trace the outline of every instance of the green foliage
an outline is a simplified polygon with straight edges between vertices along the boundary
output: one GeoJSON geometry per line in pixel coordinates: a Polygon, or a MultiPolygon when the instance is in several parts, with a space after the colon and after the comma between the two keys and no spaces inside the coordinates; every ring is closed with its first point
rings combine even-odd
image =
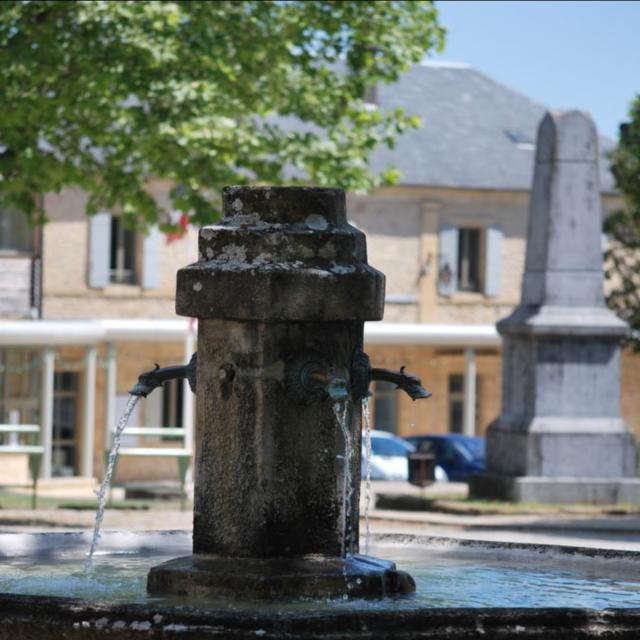
{"type": "Polygon", "coordinates": [[[607,276],[612,282],[614,287],[608,298],[609,305],[625,320],[630,324],[632,331],[632,342],[636,351],[640,351],[640,95],[638,95],[631,107],[629,123],[622,125],[619,145],[612,155],[612,171],[617,184],[625,199],[625,207],[607,219],[605,223],[605,230],[610,236],[613,242],[607,253],[607,276]]]}
{"type": "Polygon", "coordinates": [[[370,176],[367,161],[377,144],[393,145],[394,136],[420,124],[400,110],[389,113],[368,109],[362,99],[366,88],[381,82],[392,82],[430,49],[442,47],[444,35],[432,3],[420,1],[139,1],[31,1],[0,2],[0,94],[4,112],[0,124],[0,199],[42,220],[39,195],[76,185],[89,193],[88,214],[103,208],[121,210],[131,225],[142,227],[158,221],[166,223],[167,215],[145,189],[152,177],[166,179],[173,186],[171,208],[187,211],[196,225],[215,220],[219,190],[226,184],[284,183],[284,169],[293,166],[308,183],[362,190],[398,178],[392,168],[383,176],[370,176]],[[294,118],[304,123],[295,129],[283,126],[294,118]]]}

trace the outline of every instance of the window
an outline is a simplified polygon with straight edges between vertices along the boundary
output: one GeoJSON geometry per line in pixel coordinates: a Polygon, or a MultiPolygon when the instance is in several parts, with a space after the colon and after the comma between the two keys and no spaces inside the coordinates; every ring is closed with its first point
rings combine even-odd
{"type": "Polygon", "coordinates": [[[387,431],[393,433],[397,433],[397,387],[393,383],[383,382],[376,382],[373,395],[374,401],[374,409],[375,429],[387,431]]]}
{"type": "Polygon", "coordinates": [[[161,426],[166,427],[182,427],[183,387],[184,389],[183,380],[171,380],[164,383],[162,389],[162,419],[161,426]]]}
{"type": "Polygon", "coordinates": [[[464,400],[464,380],[462,375],[455,374],[449,376],[449,431],[452,433],[463,433],[464,400]]]}
{"type": "Polygon", "coordinates": [[[503,231],[499,225],[493,224],[481,228],[461,226],[445,223],[439,228],[439,243],[437,285],[439,294],[444,297],[454,296],[458,291],[471,292],[480,292],[489,297],[499,297],[501,292],[501,272],[503,231]]]}
{"type": "Polygon", "coordinates": [[[112,215],[111,220],[110,272],[110,282],[130,284],[135,282],[136,240],[136,236],[135,231],[125,228],[122,218],[112,215]]]}
{"type": "Polygon", "coordinates": [[[32,252],[33,248],[33,232],[28,223],[27,216],[18,210],[6,208],[7,209],[0,209],[0,251],[32,252]]]}
{"type": "MultiPolygon", "coordinates": [[[[461,374],[452,374],[449,378],[449,431],[452,433],[464,433],[464,376],[461,374]]],[[[475,412],[475,423],[474,427],[475,433],[479,433],[480,408],[481,386],[481,376],[476,375],[475,412]]]]}
{"type": "Polygon", "coordinates": [[[17,422],[21,424],[40,424],[40,383],[41,379],[40,366],[40,359],[37,352],[25,349],[0,349],[0,423],[10,423],[17,422]]]}
{"type": "Polygon", "coordinates": [[[77,413],[78,379],[78,374],[74,372],[55,372],[54,377],[53,427],[52,444],[52,476],[57,477],[68,477],[76,474],[76,435],[77,413]]]}
{"type": "Polygon", "coordinates": [[[461,291],[468,291],[477,292],[481,291],[480,275],[481,271],[480,260],[480,253],[481,229],[461,228],[458,234],[458,289],[461,291]]]}
{"type": "Polygon", "coordinates": [[[160,259],[163,237],[158,227],[154,226],[144,235],[124,227],[122,218],[114,216],[107,212],[101,212],[91,216],[89,223],[89,244],[87,278],[88,284],[91,288],[102,289],[113,283],[138,284],[147,289],[157,289],[160,285],[160,259]]]}

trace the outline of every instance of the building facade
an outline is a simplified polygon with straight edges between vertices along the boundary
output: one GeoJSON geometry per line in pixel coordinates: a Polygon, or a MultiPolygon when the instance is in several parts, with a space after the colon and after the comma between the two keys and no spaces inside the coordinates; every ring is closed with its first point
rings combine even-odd
{"type": "MultiPolygon", "coordinates": [[[[500,410],[501,344],[494,324],[518,304],[524,263],[528,210],[536,128],[546,108],[464,65],[425,65],[414,68],[395,85],[372,92],[375,108],[401,107],[422,117],[423,128],[401,137],[394,152],[379,150],[374,159],[374,171],[394,163],[404,175],[397,186],[347,198],[350,221],[367,234],[370,263],[387,275],[385,320],[366,325],[365,346],[375,365],[396,368],[400,365],[421,376],[434,397],[417,404],[381,383],[375,389],[372,404],[374,426],[404,435],[425,432],[460,432],[480,435],[500,410]]],[[[38,424],[45,451],[41,472],[44,477],[100,477],[112,431],[138,374],[154,365],[185,363],[196,347],[193,322],[174,316],[175,271],[197,259],[197,231],[189,228],[181,238],[168,239],[155,229],[145,234],[126,229],[115,212],[102,212],[89,219],[85,214],[85,195],[74,189],[44,196],[48,222],[42,229],[30,230],[19,212],[0,211],[0,424],[38,424]]],[[[124,438],[129,451],[193,446],[193,399],[186,383],[172,383],[140,403],[132,422],[135,433],[124,438]],[[157,436],[157,428],[173,428],[173,437],[157,436]]],[[[176,459],[151,455],[124,456],[118,466],[117,481],[156,480],[178,477],[176,459]]],[[[640,436],[640,357],[623,353],[621,412],[626,421],[640,436]]],[[[28,481],[28,463],[25,453],[4,454],[0,484],[28,481]]],[[[611,142],[602,140],[601,187],[605,214],[620,205],[604,155],[611,142]]],[[[169,185],[158,181],[149,188],[158,201],[166,202],[169,185]]]]}

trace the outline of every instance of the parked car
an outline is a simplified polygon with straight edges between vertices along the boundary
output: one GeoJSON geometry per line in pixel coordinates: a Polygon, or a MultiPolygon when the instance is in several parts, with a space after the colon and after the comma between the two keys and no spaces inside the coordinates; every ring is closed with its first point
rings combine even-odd
{"type": "MultiPolygon", "coordinates": [[[[371,474],[371,480],[408,481],[408,454],[414,451],[414,446],[405,440],[385,431],[371,430],[372,451],[370,460],[371,474]]],[[[361,474],[362,478],[366,478],[366,458],[365,443],[363,434],[361,474]]]]}
{"type": "Polygon", "coordinates": [[[408,437],[405,440],[415,447],[416,452],[433,454],[436,459],[436,479],[443,481],[464,482],[470,474],[486,471],[485,439],[480,437],[473,437],[456,434],[444,434],[442,435],[419,435],[408,437]]]}

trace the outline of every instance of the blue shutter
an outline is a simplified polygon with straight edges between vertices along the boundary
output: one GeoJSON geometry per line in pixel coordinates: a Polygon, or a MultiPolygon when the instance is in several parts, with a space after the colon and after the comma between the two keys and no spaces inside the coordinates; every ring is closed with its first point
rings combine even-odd
{"type": "Polygon", "coordinates": [[[492,225],[486,228],[485,237],[485,295],[492,297],[496,297],[500,296],[501,282],[502,246],[503,230],[497,225],[492,225]]]}
{"type": "Polygon", "coordinates": [[[439,233],[439,257],[438,280],[438,291],[441,296],[451,296],[457,289],[458,247],[458,228],[452,225],[445,224],[440,226],[439,233]]]}
{"type": "Polygon", "coordinates": [[[156,225],[145,234],[143,241],[142,272],[141,284],[143,288],[148,289],[160,288],[160,258],[162,234],[156,225]]]}
{"type": "Polygon", "coordinates": [[[111,251],[111,215],[105,212],[96,214],[90,218],[89,229],[88,283],[91,288],[103,288],[107,286],[109,282],[111,251]]]}

